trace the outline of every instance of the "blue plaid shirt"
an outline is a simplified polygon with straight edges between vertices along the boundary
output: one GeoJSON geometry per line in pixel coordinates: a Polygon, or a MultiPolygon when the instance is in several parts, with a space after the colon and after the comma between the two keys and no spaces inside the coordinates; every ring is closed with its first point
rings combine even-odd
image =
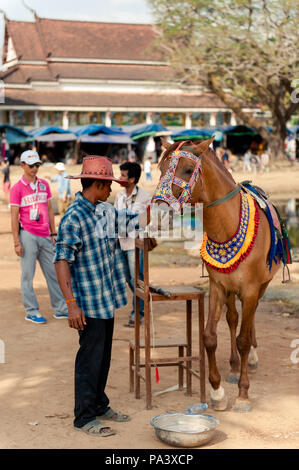
{"type": "Polygon", "coordinates": [[[127,212],[123,214],[115,210],[111,204],[101,202],[95,205],[88,201],[79,191],[76,195],[74,203],[70,206],[62,218],[59,227],[56,241],[54,263],[62,259],[69,263],[73,292],[77,303],[87,317],[103,319],[113,318],[115,309],[124,306],[127,302],[125,268],[118,238],[119,230],[118,224],[120,219],[125,222],[126,227],[136,225],[138,215],[127,212]]]}

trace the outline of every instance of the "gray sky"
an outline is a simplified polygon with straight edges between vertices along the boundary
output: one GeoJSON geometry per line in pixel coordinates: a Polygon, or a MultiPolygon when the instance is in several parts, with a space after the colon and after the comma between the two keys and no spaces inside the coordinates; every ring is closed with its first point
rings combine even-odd
{"type": "MultiPolygon", "coordinates": [[[[94,21],[116,22],[139,23],[151,23],[151,18],[148,6],[146,0],[53,0],[49,1],[45,0],[25,0],[26,4],[35,10],[40,17],[94,21]]],[[[8,18],[13,20],[32,21],[33,17],[31,13],[24,6],[22,0],[0,0],[0,9],[4,10],[8,18]]]]}

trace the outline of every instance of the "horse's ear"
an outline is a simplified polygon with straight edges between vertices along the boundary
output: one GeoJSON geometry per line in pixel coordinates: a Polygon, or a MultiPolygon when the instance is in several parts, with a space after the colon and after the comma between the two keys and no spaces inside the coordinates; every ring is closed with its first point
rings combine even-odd
{"type": "Polygon", "coordinates": [[[162,137],[159,139],[161,139],[162,149],[164,150],[168,150],[170,148],[172,144],[167,141],[167,140],[162,137]]]}
{"type": "Polygon", "coordinates": [[[210,145],[214,140],[215,136],[213,136],[213,137],[209,139],[202,142],[196,146],[196,150],[199,155],[203,154],[209,147],[210,145]]]}

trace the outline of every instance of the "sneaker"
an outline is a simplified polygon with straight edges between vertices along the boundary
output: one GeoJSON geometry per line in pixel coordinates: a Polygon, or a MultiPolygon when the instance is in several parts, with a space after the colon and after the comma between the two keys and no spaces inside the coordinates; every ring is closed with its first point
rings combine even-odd
{"type": "Polygon", "coordinates": [[[68,314],[67,313],[57,314],[56,313],[52,316],[56,319],[66,319],[68,318],[68,314]]]}
{"type": "Polygon", "coordinates": [[[25,316],[25,320],[30,321],[37,324],[43,324],[47,322],[47,320],[39,314],[34,314],[36,315],[27,315],[25,316]]]}
{"type": "MultiPolygon", "coordinates": [[[[125,327],[133,328],[135,327],[135,323],[134,319],[130,318],[128,322],[129,323],[124,324],[125,327]]],[[[141,325],[143,321],[143,317],[141,318],[140,319],[140,325],[141,325]]]]}

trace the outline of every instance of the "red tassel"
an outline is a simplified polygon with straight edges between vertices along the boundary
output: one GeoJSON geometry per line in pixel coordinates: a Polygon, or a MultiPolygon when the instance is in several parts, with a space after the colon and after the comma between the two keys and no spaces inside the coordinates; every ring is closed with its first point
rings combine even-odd
{"type": "Polygon", "coordinates": [[[159,374],[158,367],[155,368],[156,376],[156,383],[159,383],[159,374]]]}

